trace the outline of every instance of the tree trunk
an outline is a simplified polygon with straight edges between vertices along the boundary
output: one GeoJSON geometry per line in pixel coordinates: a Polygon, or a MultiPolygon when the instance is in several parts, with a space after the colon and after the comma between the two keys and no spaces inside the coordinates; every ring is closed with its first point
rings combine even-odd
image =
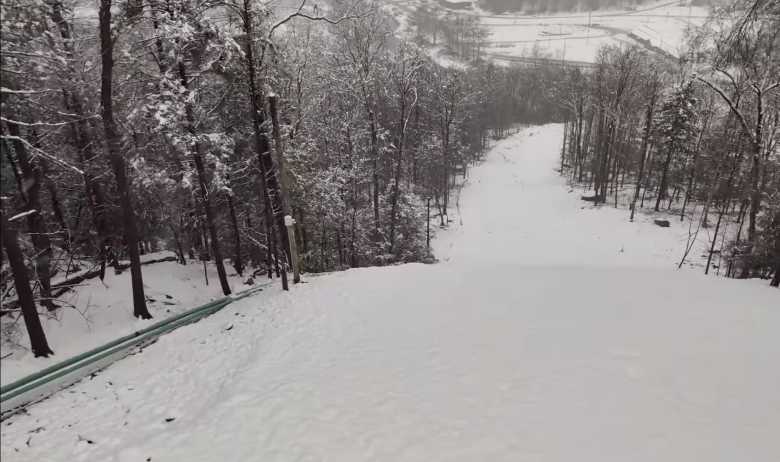
{"type": "Polygon", "coordinates": [[[371,142],[372,168],[372,196],[375,230],[377,240],[379,237],[380,220],[379,205],[379,187],[378,164],[378,139],[374,111],[370,109],[368,110],[371,142]]]}
{"type": "MultiPolygon", "coordinates": [[[[253,47],[253,20],[250,0],[243,0],[242,16],[243,28],[246,35],[244,60],[246,67],[253,126],[254,138],[260,172],[264,179],[265,186],[275,219],[270,225],[279,231],[279,235],[283,248],[289,248],[288,239],[284,224],[284,215],[281,202],[281,194],[267,135],[263,129],[265,122],[265,113],[261,103],[262,99],[258,88],[256,66],[253,47]]],[[[288,290],[285,275],[282,279],[284,290],[288,290]]]]}
{"type": "Polygon", "coordinates": [[[3,243],[13,275],[15,287],[21,308],[22,314],[29,337],[32,351],[35,357],[47,357],[53,353],[48,344],[35,306],[34,299],[23,255],[18,243],[16,231],[6,219],[0,206],[0,218],[2,225],[1,233],[3,243]]]}
{"type": "Polygon", "coordinates": [[[237,217],[233,201],[233,198],[231,194],[226,195],[234,237],[234,253],[233,266],[239,276],[243,276],[243,272],[244,266],[242,257],[241,246],[240,232],[239,230],[237,217]]]}
{"type": "MultiPolygon", "coordinates": [[[[85,194],[91,213],[93,225],[97,236],[97,245],[101,269],[101,280],[104,280],[106,261],[110,252],[111,240],[107,216],[108,212],[102,184],[91,172],[92,168],[92,163],[96,156],[89,134],[89,127],[85,120],[81,120],[71,125],[73,141],[79,153],[80,163],[84,172],[83,178],[84,180],[85,194]]],[[[83,117],[83,110],[80,100],[75,94],[66,95],[66,108],[76,114],[83,117]]]]}
{"type": "Polygon", "coordinates": [[[406,131],[406,95],[402,85],[399,100],[400,108],[399,129],[394,176],[394,181],[392,193],[391,204],[389,242],[390,246],[389,253],[393,254],[395,250],[396,224],[398,204],[400,193],[400,188],[406,131]]]}
{"type": "Polygon", "coordinates": [[[603,113],[603,109],[600,109],[599,118],[596,133],[595,148],[594,155],[592,160],[593,164],[593,180],[594,194],[596,199],[593,203],[598,203],[601,188],[601,184],[603,180],[602,169],[603,158],[605,155],[605,116],[603,113]]]}
{"type": "Polygon", "coordinates": [[[644,173],[648,148],[655,102],[655,93],[654,93],[649,104],[648,104],[645,116],[645,126],[640,151],[640,163],[634,195],[631,206],[630,221],[633,221],[634,217],[637,199],[638,200],[644,173]]]}
{"type": "Polygon", "coordinates": [[[584,115],[583,112],[583,102],[581,97],[579,98],[575,115],[574,141],[573,146],[574,146],[572,163],[571,176],[572,182],[578,177],[578,172],[581,167],[581,156],[582,150],[581,150],[583,122],[584,115]]]}
{"type": "Polygon", "coordinates": [[[2,150],[5,151],[7,161],[13,173],[17,188],[23,203],[27,204],[27,198],[24,185],[24,181],[21,173],[14,158],[10,144],[4,137],[0,141],[2,144],[2,150]]]}
{"type": "MultiPolygon", "coordinates": [[[[291,215],[290,207],[291,207],[288,188],[289,183],[284,166],[284,152],[279,120],[278,113],[278,97],[271,94],[268,98],[270,115],[272,124],[272,133],[276,154],[276,163],[278,172],[279,186],[279,199],[282,216],[291,215]]],[[[284,250],[288,263],[292,266],[292,260],[291,243],[288,235],[286,241],[287,246],[284,250]]],[[[285,227],[281,227],[279,232],[287,234],[285,227]]],[[[300,278],[296,277],[294,283],[300,282],[300,278]]]]}
{"type": "Polygon", "coordinates": [[[694,149],[690,166],[690,173],[688,183],[686,189],[682,208],[680,216],[680,220],[683,221],[685,216],[686,207],[692,195],[696,178],[697,170],[698,157],[701,146],[701,144],[704,134],[708,130],[709,122],[709,116],[704,122],[703,126],[699,134],[696,145],[694,149]]]}
{"type": "Polygon", "coordinates": [[[668,172],[670,165],[672,157],[672,150],[668,150],[667,155],[662,168],[662,172],[661,181],[658,189],[655,207],[654,210],[658,213],[661,201],[661,200],[665,198],[667,194],[668,184],[668,172]]]}
{"type": "Polygon", "coordinates": [[[35,264],[36,273],[40,284],[40,292],[41,304],[51,311],[57,307],[52,300],[50,288],[51,260],[53,253],[43,217],[43,213],[40,201],[40,188],[43,182],[43,177],[39,160],[35,161],[29,157],[25,144],[20,140],[21,135],[18,125],[14,123],[6,122],[10,136],[15,137],[12,142],[18,163],[21,170],[25,188],[23,195],[27,198],[25,206],[27,211],[36,211],[26,216],[30,235],[36,251],[35,264]]]}
{"type": "Polygon", "coordinates": [[[134,316],[144,319],[148,319],[152,317],[147,308],[145,299],[138,246],[138,239],[135,218],[132,207],[126,169],[125,161],[120,151],[121,147],[120,138],[114,119],[112,95],[113,51],[114,39],[111,34],[111,6],[112,0],[101,0],[99,12],[101,55],[101,112],[105,133],[108,155],[117,183],[117,189],[123,214],[124,233],[131,264],[131,275],[134,311],[134,316]]]}
{"type": "Polygon", "coordinates": [[[569,123],[568,119],[564,121],[564,125],[563,138],[560,157],[560,166],[559,170],[560,174],[563,174],[564,169],[565,157],[567,141],[567,137],[569,130],[570,123],[569,123]]]}
{"type": "Polygon", "coordinates": [[[60,227],[63,238],[62,243],[64,249],[68,250],[70,249],[71,239],[69,228],[65,220],[57,189],[54,181],[44,174],[44,182],[49,195],[52,211],[60,227]]]}
{"type": "Polygon", "coordinates": [[[708,273],[710,267],[715,245],[716,244],[719,231],[723,216],[725,211],[726,205],[724,205],[721,209],[719,213],[718,218],[714,232],[710,249],[708,255],[708,257],[705,269],[705,274],[709,274],[708,273]]]}
{"type": "MultiPolygon", "coordinates": [[[[199,197],[205,214],[206,224],[210,237],[211,245],[221,287],[224,295],[229,295],[231,291],[228,281],[221,252],[220,241],[216,227],[214,210],[212,206],[211,197],[207,186],[208,182],[202,157],[201,150],[201,145],[197,140],[197,136],[194,125],[194,116],[192,106],[189,100],[185,104],[185,109],[187,125],[187,129],[194,140],[191,150],[191,154],[195,165],[199,186],[199,197]]],[[[181,60],[178,64],[179,77],[183,88],[188,89],[189,84],[184,64],[181,60]]]]}
{"type": "Polygon", "coordinates": [[[175,226],[171,223],[169,225],[173,235],[177,253],[177,260],[181,265],[186,265],[186,260],[184,251],[179,234],[175,226]]]}
{"type": "MultiPolygon", "coordinates": [[[[595,112],[591,110],[588,118],[588,122],[582,142],[582,150],[580,158],[580,167],[579,171],[578,182],[583,183],[584,166],[587,159],[590,148],[592,133],[593,124],[593,120],[595,116],[595,112]]],[[[589,177],[589,181],[592,183],[593,179],[592,173],[589,177]]]]}
{"type": "Polygon", "coordinates": [[[750,206],[748,214],[748,240],[751,244],[755,244],[756,230],[756,219],[760,210],[761,192],[761,188],[759,188],[760,166],[760,160],[762,152],[762,144],[760,143],[752,143],[753,156],[750,177],[751,190],[750,195],[750,206]]]}
{"type": "Polygon", "coordinates": [[[264,178],[260,174],[260,187],[263,200],[264,221],[266,230],[267,251],[268,271],[268,278],[272,280],[274,267],[276,264],[277,272],[277,276],[279,276],[278,266],[276,238],[270,199],[264,178]]]}
{"type": "Polygon", "coordinates": [[[426,201],[426,251],[427,255],[430,255],[430,211],[431,207],[430,202],[430,197],[428,197],[426,201]]]}
{"type": "MultiPolygon", "coordinates": [[[[85,196],[91,209],[93,222],[97,236],[97,245],[101,270],[100,280],[104,280],[106,261],[110,245],[109,228],[105,216],[105,202],[102,185],[90,172],[90,163],[95,157],[89,134],[89,126],[85,117],[81,97],[78,92],[65,87],[63,91],[65,108],[80,119],[74,123],[70,124],[74,147],[77,149],[84,174],[85,196]]],[[[64,19],[62,0],[52,0],[49,4],[49,14],[52,20],[57,26],[63,41],[63,48],[67,58],[71,58],[73,54],[73,44],[70,24],[64,19]]],[[[72,69],[68,69],[69,75],[73,73],[72,69]]]]}

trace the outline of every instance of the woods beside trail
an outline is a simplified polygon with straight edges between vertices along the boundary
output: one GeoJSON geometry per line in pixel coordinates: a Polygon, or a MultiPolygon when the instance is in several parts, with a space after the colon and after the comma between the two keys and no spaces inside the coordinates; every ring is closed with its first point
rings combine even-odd
{"type": "Polygon", "coordinates": [[[716,14],[679,64],[634,48],[604,48],[593,71],[538,64],[503,66],[485,60],[480,48],[485,34],[474,21],[453,21],[444,27],[413,17],[409,37],[397,37],[398,24],[382,10],[382,1],[331,0],[326,9],[303,0],[291,8],[275,10],[268,2],[253,0],[99,0],[97,9],[79,0],[10,0],[2,2],[1,104],[3,258],[2,265],[2,317],[24,318],[34,356],[53,354],[39,321],[38,307],[50,312],[63,308],[55,280],[93,266],[102,281],[109,270],[121,272],[120,260],[129,260],[134,317],[148,319],[141,255],[171,249],[183,265],[213,263],[223,295],[231,294],[230,276],[279,278],[287,289],[287,272],[295,266],[308,273],[410,262],[432,262],[431,226],[448,227],[455,180],[481,159],[492,140],[505,137],[517,124],[565,122],[566,132],[560,167],[577,182],[593,184],[595,202],[604,203],[636,185],[630,204],[654,202],[656,211],[679,203],[682,215],[702,212],[702,223],[715,222],[712,252],[728,253],[730,276],[780,278],[780,170],[777,163],[779,10],[775,1],[741,0],[716,14]],[[441,66],[428,53],[438,36],[458,65],[441,66]],[[740,223],[735,238],[721,244],[717,235],[728,219],[740,223]]]}
{"type": "MultiPolygon", "coordinates": [[[[53,278],[96,265],[102,280],[120,258],[130,260],[134,316],[149,318],[140,255],[166,249],[176,252],[182,264],[213,261],[224,295],[232,292],[226,272],[284,278],[292,264],[285,215],[295,219],[293,234],[303,272],[318,272],[372,265],[431,260],[429,222],[446,227],[452,181],[483,154],[490,136],[502,136],[515,122],[540,122],[561,119],[562,110],[547,104],[546,84],[556,75],[546,68],[501,69],[483,61],[467,69],[439,67],[418,44],[396,39],[394,21],[380,10],[380,2],[334,2],[326,12],[301,1],[298,8],[279,14],[264,2],[249,0],[155,0],[148,2],[102,0],[96,12],[70,0],[11,1],[3,2],[2,97],[2,189],[8,261],[3,267],[3,315],[37,318],[36,304],[54,311],[61,306],[51,288],[53,278]],[[11,278],[11,273],[28,275],[30,291],[15,289],[24,280],[11,278]]],[[[32,329],[32,352],[43,357],[51,353],[40,329],[32,329]]]]}
{"type": "MultiPolygon", "coordinates": [[[[681,222],[688,218],[692,235],[707,232],[710,243],[705,274],[714,266],[713,256],[723,263],[725,276],[738,278],[761,277],[771,279],[771,286],[780,286],[780,157],[778,153],[780,114],[780,4],[772,1],[740,1],[717,11],[705,26],[693,36],[689,48],[676,63],[635,48],[603,49],[592,72],[585,73],[573,68],[561,90],[561,100],[568,109],[561,158],[561,171],[574,182],[593,190],[592,196],[582,197],[595,203],[628,207],[630,221],[640,209],[677,214],[681,222]]],[[[687,246],[679,266],[683,264],[691,248],[687,246]]]]}

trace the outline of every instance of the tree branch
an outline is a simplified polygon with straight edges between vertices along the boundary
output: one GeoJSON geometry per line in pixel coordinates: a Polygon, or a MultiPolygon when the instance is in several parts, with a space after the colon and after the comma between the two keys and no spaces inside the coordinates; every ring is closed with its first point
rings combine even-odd
{"type": "Polygon", "coordinates": [[[753,144],[757,144],[754,133],[750,129],[744,116],[728,95],[721,89],[715,85],[700,76],[696,76],[696,79],[700,81],[709,87],[719,95],[728,105],[732,113],[736,115],[742,126],[745,133],[753,144]]]}
{"type": "Polygon", "coordinates": [[[95,116],[83,117],[77,120],[70,121],[64,122],[34,122],[30,123],[9,119],[0,115],[0,119],[4,122],[16,125],[28,127],[42,126],[55,127],[65,126],[74,123],[84,120],[97,117],[95,116]]]}
{"type": "Polygon", "coordinates": [[[78,174],[83,175],[84,171],[40,149],[36,147],[23,138],[17,136],[7,135],[2,135],[0,138],[10,140],[17,141],[22,143],[28,148],[40,155],[65,168],[72,170],[78,174]]]}
{"type": "Polygon", "coordinates": [[[340,23],[343,21],[351,19],[357,19],[361,17],[360,15],[352,15],[348,14],[352,7],[347,10],[347,14],[337,19],[331,19],[325,16],[312,16],[303,12],[303,8],[305,7],[307,0],[302,0],[296,11],[273,25],[270,29],[267,35],[269,41],[275,30],[293,19],[299,17],[313,21],[323,21],[335,25],[340,23]]]}

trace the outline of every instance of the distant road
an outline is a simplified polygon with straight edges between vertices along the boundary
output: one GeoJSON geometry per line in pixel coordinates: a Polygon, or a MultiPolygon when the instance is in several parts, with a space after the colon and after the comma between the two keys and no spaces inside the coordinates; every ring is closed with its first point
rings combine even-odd
{"type": "Polygon", "coordinates": [[[585,61],[569,60],[564,60],[552,58],[515,56],[496,53],[487,53],[486,51],[485,56],[495,60],[516,63],[539,65],[550,65],[568,67],[591,68],[597,67],[595,63],[585,61]]]}
{"type": "MultiPolygon", "coordinates": [[[[649,40],[639,36],[634,31],[614,26],[588,23],[594,18],[643,17],[672,18],[704,18],[702,16],[647,14],[656,10],[676,4],[678,0],[664,3],[633,11],[591,14],[583,13],[568,15],[510,15],[480,14],[474,11],[464,10],[451,10],[439,4],[442,9],[482,19],[497,19],[509,21],[524,21],[520,24],[502,23],[482,24],[488,27],[523,27],[530,24],[526,21],[565,19],[582,19],[584,24],[565,23],[569,25],[580,25],[603,31],[600,35],[558,37],[554,36],[535,39],[517,40],[485,41],[483,45],[492,46],[526,43],[601,38],[615,36],[619,34],[625,36],[632,42],[652,52],[670,59],[676,58],[671,53],[655,45],[649,40]]],[[[526,57],[500,53],[484,53],[493,60],[517,63],[573,66],[583,68],[591,68],[596,65],[592,62],[573,60],[565,60],[550,58],[526,57]]],[[[414,10],[414,6],[407,0],[391,1],[389,3],[410,15],[414,10]]]]}

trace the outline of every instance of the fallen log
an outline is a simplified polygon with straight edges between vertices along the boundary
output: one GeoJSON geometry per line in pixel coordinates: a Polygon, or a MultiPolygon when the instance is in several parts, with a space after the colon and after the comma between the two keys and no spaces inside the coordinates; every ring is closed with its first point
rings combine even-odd
{"type": "MultiPolygon", "coordinates": [[[[67,279],[51,285],[51,294],[52,298],[56,299],[76,286],[86,281],[100,276],[100,269],[98,268],[77,275],[67,279]]],[[[178,261],[177,257],[173,256],[169,256],[163,258],[145,261],[141,263],[142,266],[157,263],[173,261],[178,261]]],[[[2,314],[13,311],[18,304],[18,300],[12,300],[3,304],[2,314]]],[[[114,268],[119,271],[122,271],[130,267],[130,262],[126,263],[120,263],[114,268]]]]}
{"type": "MultiPolygon", "coordinates": [[[[100,268],[83,273],[52,285],[52,294],[54,298],[68,291],[73,286],[81,283],[87,280],[100,276],[100,268]]],[[[177,257],[173,256],[169,256],[163,258],[145,261],[141,263],[142,266],[157,263],[172,261],[178,261],[177,257]]],[[[114,267],[116,271],[120,272],[130,267],[130,262],[126,263],[120,263],[114,267]]]]}

